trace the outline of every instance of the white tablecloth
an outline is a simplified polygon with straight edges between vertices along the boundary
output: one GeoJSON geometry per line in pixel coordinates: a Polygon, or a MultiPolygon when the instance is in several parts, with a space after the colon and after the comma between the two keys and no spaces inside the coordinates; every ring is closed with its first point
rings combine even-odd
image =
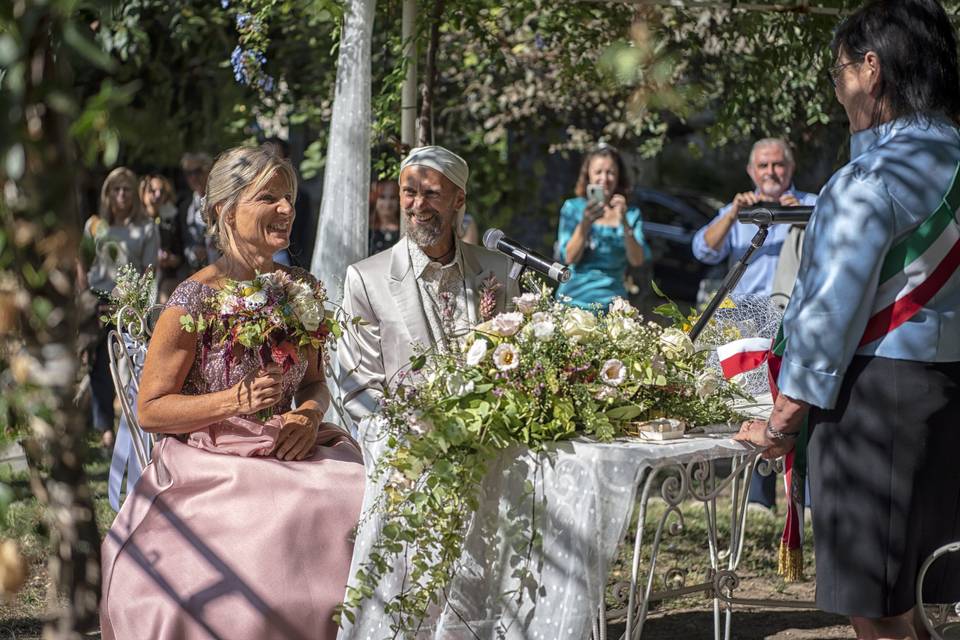
{"type": "MultiPolygon", "coordinates": [[[[433,612],[418,637],[441,639],[467,638],[546,639],[587,639],[605,589],[608,570],[628,526],[639,483],[647,470],[659,464],[682,463],[697,459],[729,458],[748,451],[747,446],[724,437],[689,436],[661,444],[626,439],[604,444],[584,439],[556,443],[537,455],[524,448],[505,452],[490,470],[482,490],[481,504],[465,539],[462,564],[448,591],[447,603],[433,612]],[[532,521],[541,538],[532,551],[529,547],[529,528],[532,521]]],[[[393,637],[382,604],[398,592],[403,572],[402,561],[396,564],[393,574],[383,579],[375,596],[365,602],[354,624],[343,627],[338,638],[346,640],[380,640],[393,637]]],[[[377,537],[380,525],[376,518],[365,518],[357,537],[351,577],[363,561],[377,537]]],[[[375,460],[382,441],[365,442],[367,460],[375,460]]],[[[364,505],[372,504],[380,488],[369,483],[364,505]]]]}

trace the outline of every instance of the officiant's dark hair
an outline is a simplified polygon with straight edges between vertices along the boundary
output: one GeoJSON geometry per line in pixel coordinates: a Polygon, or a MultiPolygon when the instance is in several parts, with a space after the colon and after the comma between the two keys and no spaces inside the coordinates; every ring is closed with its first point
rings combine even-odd
{"type": "Polygon", "coordinates": [[[883,108],[888,109],[893,118],[942,114],[956,122],[960,122],[960,74],[958,70],[956,37],[954,29],[941,4],[936,0],[872,0],[845,19],[837,28],[830,46],[836,62],[842,50],[852,62],[862,61],[867,52],[874,51],[880,60],[880,97],[873,118],[873,125],[878,124],[883,108]]]}

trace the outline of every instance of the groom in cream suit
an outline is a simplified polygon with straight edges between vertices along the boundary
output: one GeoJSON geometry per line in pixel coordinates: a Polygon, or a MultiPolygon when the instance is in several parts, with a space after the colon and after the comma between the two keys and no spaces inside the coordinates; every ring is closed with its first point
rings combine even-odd
{"type": "Polygon", "coordinates": [[[469,167],[461,157],[440,146],[414,148],[402,164],[399,178],[401,214],[406,220],[406,236],[391,248],[348,267],[346,272],[343,307],[349,317],[359,316],[367,323],[354,327],[344,335],[337,350],[345,409],[364,436],[361,420],[375,410],[385,388],[396,382],[398,373],[407,369],[416,344],[443,350],[456,348],[456,336],[481,321],[479,306],[483,290],[493,283],[501,285],[496,289],[496,313],[506,310],[518,293],[517,282],[508,278],[509,260],[503,255],[461,241],[455,233],[465,209],[469,167]]]}

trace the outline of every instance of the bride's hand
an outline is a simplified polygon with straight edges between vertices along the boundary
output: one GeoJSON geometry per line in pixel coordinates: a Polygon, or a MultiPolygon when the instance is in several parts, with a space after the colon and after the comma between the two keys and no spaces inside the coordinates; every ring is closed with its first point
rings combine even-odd
{"type": "Polygon", "coordinates": [[[235,386],[238,415],[251,415],[275,405],[282,399],[282,370],[279,365],[272,364],[250,374],[235,386]]]}
{"type": "Polygon", "coordinates": [[[283,460],[302,460],[310,454],[316,444],[319,424],[313,412],[294,410],[281,415],[282,426],[275,445],[274,452],[277,458],[283,460]]]}

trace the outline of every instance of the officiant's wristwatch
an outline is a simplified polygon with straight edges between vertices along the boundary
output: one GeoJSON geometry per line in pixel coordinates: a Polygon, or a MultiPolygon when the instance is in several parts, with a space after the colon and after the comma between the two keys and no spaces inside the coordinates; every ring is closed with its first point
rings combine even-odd
{"type": "Polygon", "coordinates": [[[772,429],[770,423],[768,422],[765,429],[766,436],[771,440],[776,441],[794,439],[799,436],[799,431],[795,432],[785,432],[772,429]]]}

